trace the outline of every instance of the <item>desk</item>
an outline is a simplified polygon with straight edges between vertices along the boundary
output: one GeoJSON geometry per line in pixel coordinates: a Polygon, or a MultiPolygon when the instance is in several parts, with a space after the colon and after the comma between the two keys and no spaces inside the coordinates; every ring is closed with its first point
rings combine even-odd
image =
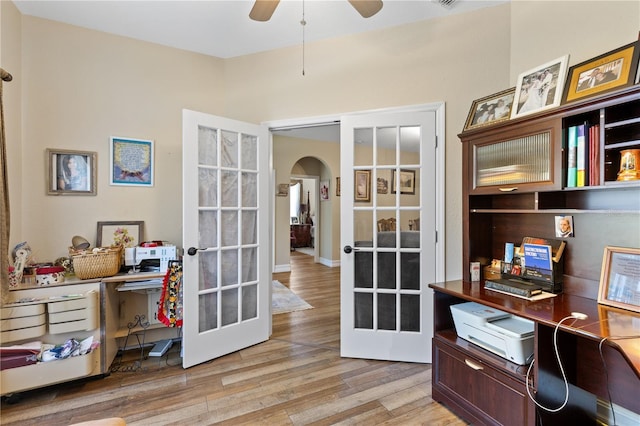
{"type": "MultiPolygon", "coordinates": [[[[484,289],[481,283],[457,280],[428,285],[434,290],[434,329],[433,398],[450,406],[458,414],[479,424],[509,423],[508,419],[525,419],[525,424],[536,424],[536,409],[526,395],[525,384],[526,367],[516,365],[487,352],[457,337],[449,307],[454,304],[473,301],[534,321],[535,325],[534,375],[537,400],[552,408],[559,407],[564,399],[564,387],[553,350],[553,332],[559,321],[576,311],[588,315],[587,320],[566,321],[561,324],[557,342],[570,385],[570,398],[566,408],[553,415],[539,410],[542,424],[595,424],[598,397],[608,402],[608,384],[613,402],[635,413],[640,413],[640,399],[636,396],[640,385],[640,340],[607,340],[603,346],[603,355],[606,362],[606,372],[599,353],[599,343],[603,338],[612,339],[621,335],[634,336],[640,335],[640,315],[597,305],[596,300],[567,294],[560,294],[555,297],[534,302],[484,289]],[[463,359],[473,357],[484,369],[485,378],[490,377],[489,386],[496,386],[493,405],[472,392],[465,393],[464,387],[474,388],[467,373],[459,371],[465,364],[455,364],[456,357],[463,359]],[[454,380],[467,381],[461,385],[454,380]]],[[[481,392],[491,394],[493,390],[485,388],[481,392]]]]}

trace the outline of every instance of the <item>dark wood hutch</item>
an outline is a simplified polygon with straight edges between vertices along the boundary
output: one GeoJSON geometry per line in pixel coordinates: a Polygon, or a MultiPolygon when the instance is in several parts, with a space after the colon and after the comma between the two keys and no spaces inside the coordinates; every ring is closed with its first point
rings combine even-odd
{"type": "Polygon", "coordinates": [[[463,280],[431,284],[434,291],[433,398],[449,406],[462,417],[475,424],[596,424],[598,405],[610,400],[633,413],[640,413],[640,344],[637,340],[621,340],[619,335],[640,336],[640,314],[598,305],[597,299],[603,255],[605,246],[640,248],[640,181],[617,181],[621,150],[640,147],[640,86],[636,85],[596,97],[563,105],[555,109],[463,132],[459,136],[463,144],[463,280]],[[525,236],[555,238],[554,218],[558,215],[573,215],[574,238],[568,238],[564,255],[563,292],[552,298],[534,302],[484,289],[483,282],[469,282],[469,262],[478,261],[485,265],[504,256],[505,243],[511,242],[518,246],[525,236]],[[449,305],[474,301],[535,321],[534,367],[531,376],[532,391],[538,401],[551,408],[561,406],[566,390],[553,350],[553,332],[559,321],[573,312],[588,314],[588,319],[562,322],[558,335],[558,345],[569,384],[569,402],[563,410],[553,414],[537,408],[526,394],[526,366],[517,365],[457,337],[449,305]],[[566,129],[580,123],[599,126],[599,185],[566,188],[566,129]],[[517,183],[501,183],[501,174],[523,174],[517,183]],[[602,338],[607,338],[602,347],[602,359],[599,348],[602,338]],[[613,324],[612,315],[624,325],[613,324]]]}

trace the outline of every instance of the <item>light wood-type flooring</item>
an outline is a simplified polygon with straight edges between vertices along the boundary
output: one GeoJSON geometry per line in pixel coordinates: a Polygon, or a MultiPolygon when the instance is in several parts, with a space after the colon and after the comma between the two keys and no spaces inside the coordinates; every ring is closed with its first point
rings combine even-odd
{"type": "MultiPolygon", "coordinates": [[[[0,421],[1,425],[66,425],[100,418],[123,417],[129,425],[209,425],[216,424],[239,425],[466,425],[459,418],[431,399],[431,365],[340,358],[339,305],[339,268],[331,268],[313,263],[313,257],[292,251],[292,272],[274,274],[273,278],[279,280],[312,305],[312,309],[273,316],[273,335],[269,341],[185,370],[180,365],[179,345],[174,345],[166,357],[146,359],[141,370],[135,372],[117,371],[106,377],[65,384],[23,393],[17,403],[1,402],[0,421]]],[[[137,357],[139,351],[128,351],[127,356],[137,357]]]]}

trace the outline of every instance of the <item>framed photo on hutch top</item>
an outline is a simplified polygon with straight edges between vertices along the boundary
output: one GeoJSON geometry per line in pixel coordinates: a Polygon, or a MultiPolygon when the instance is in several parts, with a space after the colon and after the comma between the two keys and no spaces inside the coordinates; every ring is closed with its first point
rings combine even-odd
{"type": "Polygon", "coordinates": [[[563,101],[565,103],[629,86],[633,84],[636,78],[640,53],[640,42],[637,41],[571,67],[569,71],[563,101]]]}
{"type": "Polygon", "coordinates": [[[522,73],[518,78],[515,94],[515,99],[511,114],[511,119],[539,112],[559,106],[561,101],[569,57],[569,55],[565,55],[522,73]]]}

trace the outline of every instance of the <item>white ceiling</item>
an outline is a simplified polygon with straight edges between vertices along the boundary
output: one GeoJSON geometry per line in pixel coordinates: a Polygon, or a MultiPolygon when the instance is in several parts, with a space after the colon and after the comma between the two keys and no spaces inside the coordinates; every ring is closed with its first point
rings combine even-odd
{"type": "MultiPolygon", "coordinates": [[[[281,0],[269,22],[254,22],[248,16],[254,0],[201,0],[197,1],[153,0],[13,0],[22,14],[56,21],[222,58],[228,58],[302,44],[302,20],[303,0],[281,0]]],[[[497,5],[510,0],[443,0],[451,6],[444,6],[437,0],[384,0],[382,11],[370,18],[362,18],[346,0],[305,0],[305,41],[308,42],[391,27],[413,22],[431,19],[497,5]]]]}

